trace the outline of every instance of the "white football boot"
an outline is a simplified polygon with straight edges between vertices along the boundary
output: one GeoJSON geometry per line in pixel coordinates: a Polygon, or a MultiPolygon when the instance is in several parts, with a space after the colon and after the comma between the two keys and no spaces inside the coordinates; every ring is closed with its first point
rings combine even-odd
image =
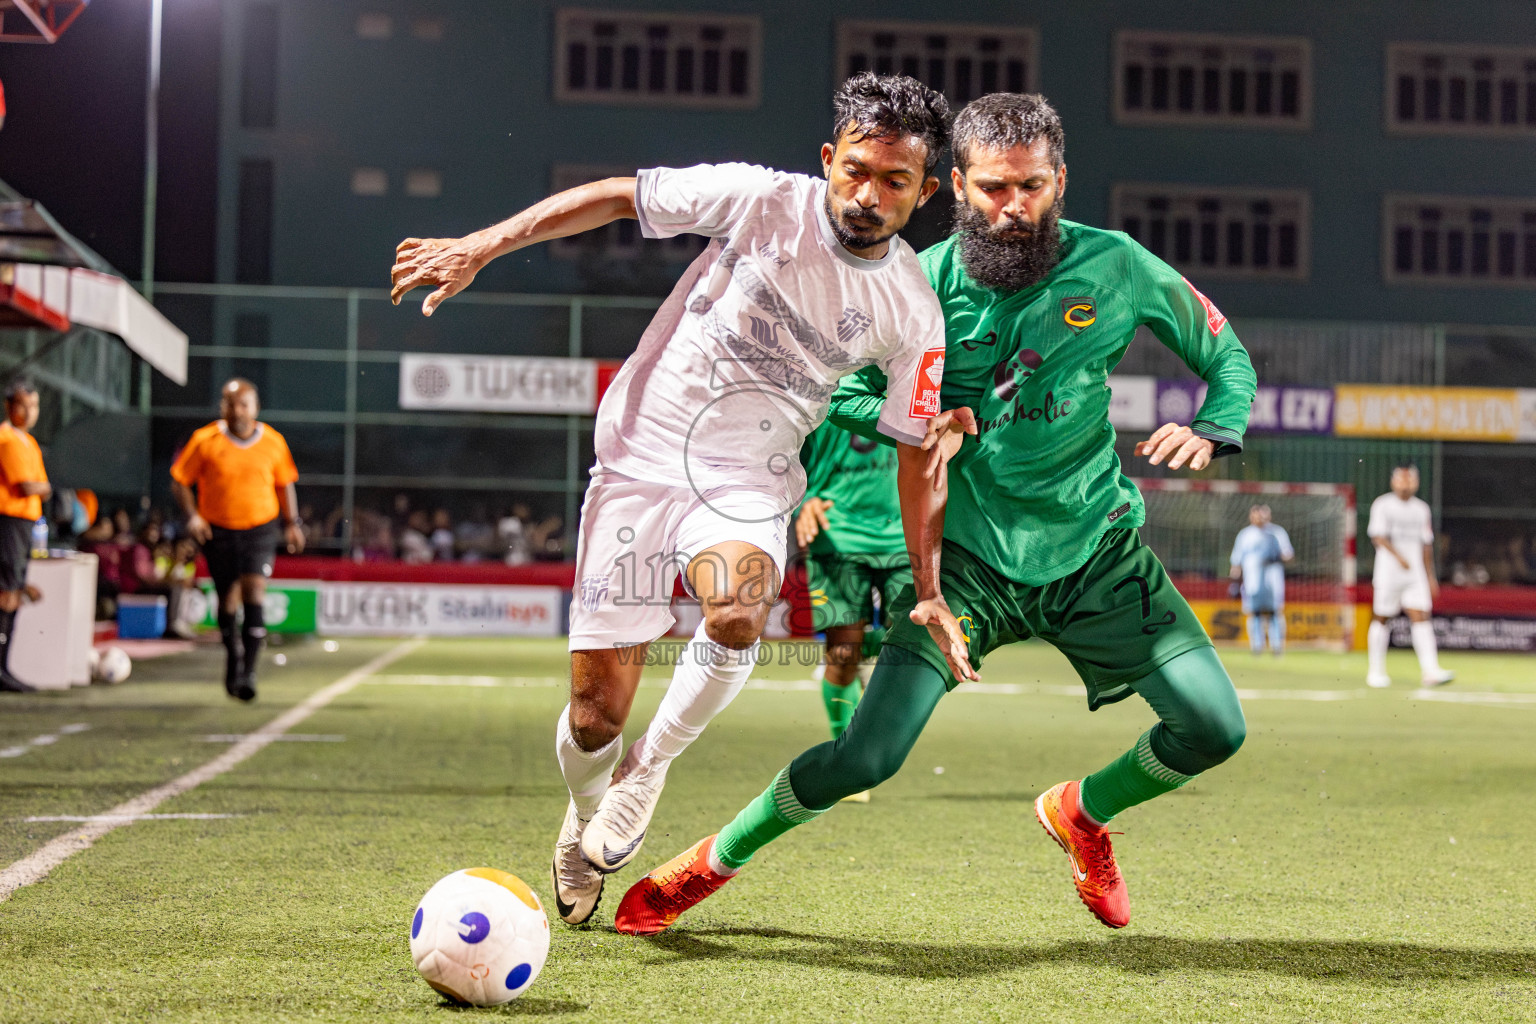
{"type": "Polygon", "coordinates": [[[588,824],[580,820],[573,800],[569,806],[555,849],[552,870],[556,907],[561,919],[569,924],[578,925],[587,921],[593,914],[600,901],[605,880],[604,875],[594,870],[581,855],[581,843],[584,830],[588,824]]]}
{"type": "Polygon", "coordinates": [[[1433,688],[1445,685],[1453,681],[1456,677],[1456,672],[1442,668],[1422,678],[1421,683],[1422,688],[1433,688]]]}
{"type": "Polygon", "coordinates": [[[1391,679],[1389,675],[1382,673],[1368,673],[1366,680],[1368,686],[1374,688],[1386,688],[1391,686],[1391,679]]]}
{"type": "Polygon", "coordinates": [[[605,874],[617,871],[631,861],[639,851],[665,782],[667,767],[636,767],[634,756],[638,743],[626,758],[604,795],[596,812],[582,834],[580,852],[591,867],[605,874]]]}

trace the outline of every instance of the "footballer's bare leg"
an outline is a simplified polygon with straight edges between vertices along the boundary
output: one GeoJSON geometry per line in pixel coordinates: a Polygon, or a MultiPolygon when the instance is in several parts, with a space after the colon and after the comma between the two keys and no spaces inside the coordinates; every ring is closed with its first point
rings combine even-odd
{"type": "Polygon", "coordinates": [[[581,855],[581,841],[585,828],[597,810],[621,754],[621,733],[633,703],[649,644],[628,647],[574,651],[571,655],[571,698],[557,725],[556,754],[571,797],[554,853],[552,875],[558,915],[569,924],[582,924],[592,916],[601,898],[604,879],[581,855]]]}
{"type": "Polygon", "coordinates": [[[611,873],[626,865],[639,851],[661,791],[669,764],[700,735],[711,719],[728,705],[746,681],[756,663],[758,643],[780,589],[780,572],[772,557],[754,544],[728,540],[700,552],[691,559],[686,570],[690,587],[699,599],[704,617],[687,647],[679,655],[671,684],[645,734],[630,749],[581,839],[581,853],[598,872],[611,873]]]}

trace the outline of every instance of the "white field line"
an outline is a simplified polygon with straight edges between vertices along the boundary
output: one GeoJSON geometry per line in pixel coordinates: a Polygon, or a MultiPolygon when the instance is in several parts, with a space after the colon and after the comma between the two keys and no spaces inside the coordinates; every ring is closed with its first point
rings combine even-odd
{"type": "Polygon", "coordinates": [[[21,756],[34,748],[51,745],[63,736],[75,734],[89,730],[89,724],[83,723],[72,723],[59,728],[57,733],[40,735],[31,739],[26,743],[0,749],[0,758],[13,758],[21,756]]]}
{"type": "Polygon", "coordinates": [[[568,684],[567,676],[501,676],[479,675],[431,675],[413,674],[409,675],[380,675],[367,680],[372,685],[439,686],[482,688],[511,686],[548,687],[568,684]]]}
{"type": "MultiPolygon", "coordinates": [[[[367,680],[368,684],[486,688],[501,687],[566,687],[569,679],[560,676],[419,675],[381,675],[367,680]]],[[[1009,695],[1044,695],[1084,698],[1086,693],[1081,685],[1032,683],[968,683],[958,685],[954,692],[958,694],[1009,695]]],[[[1237,689],[1240,699],[1324,702],[1340,702],[1366,698],[1370,692],[1363,687],[1359,690],[1261,689],[1237,689]]],[[[752,679],[744,689],[775,692],[820,691],[821,682],[811,679],[793,680],[752,679]]],[[[641,681],[644,688],[664,688],[670,684],[667,679],[652,678],[641,681]]],[[[1528,695],[1536,703],[1536,694],[1528,695]]]]}
{"type": "Polygon", "coordinates": [[[1409,699],[1440,702],[1505,706],[1536,705],[1536,694],[1528,693],[1510,693],[1445,690],[1421,690],[1409,695],[1409,699]]]}
{"type": "Polygon", "coordinates": [[[152,811],[164,801],[183,794],[237,766],[314,713],[351,690],[368,677],[419,648],[426,640],[418,638],[404,641],[314,693],[298,704],[246,736],[228,750],[201,766],[112,808],[75,829],[50,841],[31,854],[0,870],[0,902],[8,899],[17,889],[40,881],[67,858],[92,846],[96,840],[152,811]]]}
{"type": "Polygon", "coordinates": [[[116,815],[107,814],[97,815],[71,815],[31,816],[21,820],[27,823],[52,822],[103,822],[128,823],[151,820],[215,820],[241,818],[244,814],[212,813],[168,813],[164,814],[116,815]]]}
{"type": "MultiPolygon", "coordinates": [[[[275,737],[273,741],[292,742],[345,742],[346,736],[338,734],[299,734],[290,733],[275,737]]],[[[210,743],[236,743],[245,739],[247,734],[210,734],[202,737],[203,741],[210,743]]]]}

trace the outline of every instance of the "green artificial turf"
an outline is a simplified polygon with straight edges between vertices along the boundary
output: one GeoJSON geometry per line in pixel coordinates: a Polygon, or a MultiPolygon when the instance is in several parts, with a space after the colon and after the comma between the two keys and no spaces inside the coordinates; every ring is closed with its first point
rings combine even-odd
{"type": "MultiPolygon", "coordinates": [[[[820,698],[795,660],[767,668],[674,767],[646,846],[635,863],[612,878],[593,928],[554,927],[549,963],[523,1000],[489,1011],[451,1007],[416,977],[407,952],[407,924],[419,895],[449,870],[485,864],[516,872],[549,900],[548,859],[566,799],[551,748],[566,666],[561,642],[432,641],[294,728],[295,733],[345,736],[342,742],[279,742],[157,812],[235,814],[234,819],[146,821],[120,828],[0,905],[0,1021],[414,1021],[526,1016],[603,1021],[1528,1021],[1536,1019],[1536,904],[1527,863],[1536,847],[1536,703],[1536,659],[1447,655],[1463,677],[1447,692],[1505,694],[1459,704],[1413,699],[1411,655],[1393,654],[1394,690],[1365,691],[1363,656],[1296,652],[1277,662],[1226,651],[1250,720],[1248,745],[1229,765],[1117,820],[1117,850],[1132,893],[1132,925],[1118,933],[1099,926],[1075,898],[1066,859],[1035,823],[1030,802],[1042,788],[1100,767],[1153,720],[1137,699],[1089,715],[1065,660],[1037,643],[993,654],[983,672],[989,691],[946,697],[903,771],[864,805],[843,805],[767,849],[734,881],[657,940],[633,940],[610,929],[619,896],[641,873],[722,825],[794,755],[826,735],[820,698]],[[472,676],[496,685],[419,685],[472,676]]],[[[316,641],[282,647],[289,664],[264,670],[260,702],[244,708],[223,697],[215,648],[140,665],[124,687],[0,698],[0,749],[78,722],[92,728],[0,762],[0,867],[74,826],[20,821],[34,815],[98,813],[219,754],[206,734],[247,732],[395,644],[345,639],[333,653],[316,641]]],[[[638,697],[629,737],[637,735],[662,694],[659,670],[638,697]]]]}

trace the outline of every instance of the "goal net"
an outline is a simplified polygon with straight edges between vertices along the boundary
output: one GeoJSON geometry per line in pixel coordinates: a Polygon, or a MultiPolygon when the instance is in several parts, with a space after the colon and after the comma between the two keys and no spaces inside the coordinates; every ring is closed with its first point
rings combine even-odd
{"type": "Polygon", "coordinates": [[[1348,648],[1354,636],[1354,614],[1350,593],[1355,582],[1356,507],[1353,486],[1327,483],[1288,483],[1161,478],[1134,480],[1145,500],[1148,514],[1140,536],[1155,552],[1214,639],[1233,642],[1246,641],[1246,626],[1238,598],[1229,594],[1230,555],[1238,532],[1248,524],[1250,508],[1257,503],[1270,506],[1273,522],[1287,530],[1296,558],[1286,565],[1286,609],[1288,641],[1304,644],[1348,648]]]}

